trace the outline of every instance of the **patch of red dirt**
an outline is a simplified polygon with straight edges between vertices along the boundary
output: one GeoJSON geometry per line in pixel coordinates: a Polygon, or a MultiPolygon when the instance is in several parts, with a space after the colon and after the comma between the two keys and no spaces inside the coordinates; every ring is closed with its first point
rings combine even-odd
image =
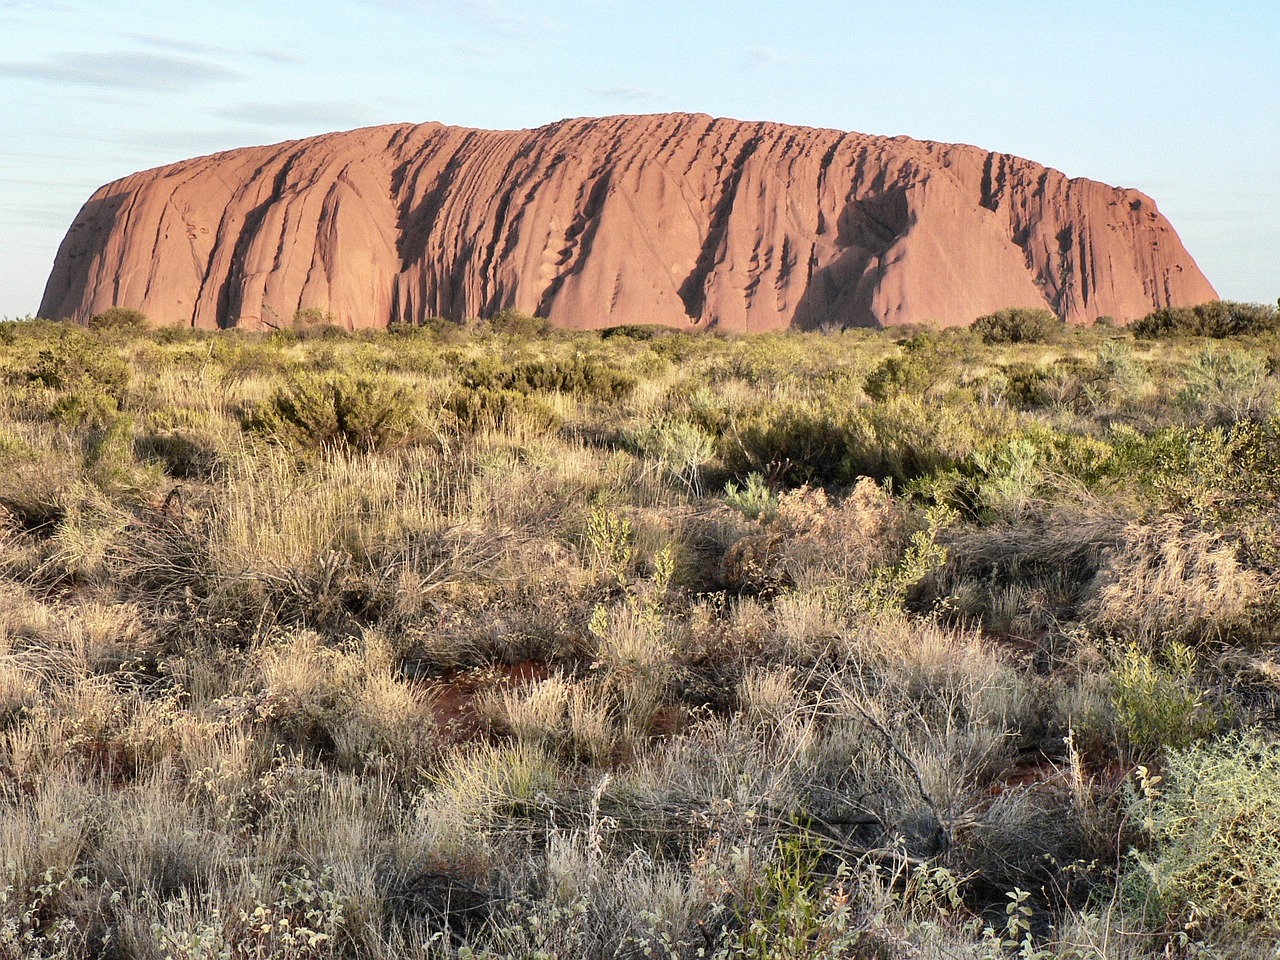
{"type": "Polygon", "coordinates": [[[497,689],[525,684],[545,679],[552,674],[552,666],[546,662],[527,660],[512,664],[502,664],[451,671],[438,678],[422,681],[421,688],[426,694],[435,722],[448,738],[459,742],[478,738],[486,734],[485,724],[475,711],[475,702],[481,694],[497,689]]]}

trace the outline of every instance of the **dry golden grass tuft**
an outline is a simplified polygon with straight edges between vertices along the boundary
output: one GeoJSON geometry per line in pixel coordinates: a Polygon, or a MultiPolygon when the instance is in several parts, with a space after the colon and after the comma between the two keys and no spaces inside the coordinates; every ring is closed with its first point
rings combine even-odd
{"type": "Polygon", "coordinates": [[[1247,629],[1265,597],[1269,584],[1263,576],[1242,566],[1235,546],[1172,515],[1153,523],[1135,523],[1124,528],[1121,544],[1108,554],[1092,586],[1092,594],[1086,605],[1086,616],[1102,630],[1153,644],[1173,640],[1221,639],[1247,629]]]}

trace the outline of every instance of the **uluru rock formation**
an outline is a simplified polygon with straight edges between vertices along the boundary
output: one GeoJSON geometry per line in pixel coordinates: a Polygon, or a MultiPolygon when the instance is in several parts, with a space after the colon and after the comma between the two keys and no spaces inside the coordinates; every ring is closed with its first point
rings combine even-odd
{"type": "Polygon", "coordinates": [[[83,320],[112,305],[140,308],[155,322],[207,327],[287,325],[299,308],[317,308],[347,327],[375,327],[439,316],[459,320],[512,308],[576,329],[645,322],[739,331],[924,322],[959,324],[1007,306],[1047,306],[1068,321],[1139,317],[1158,307],[1199,303],[1217,296],[1152,200],[1140,192],[1067,176],[1030,161],[969,146],[675,114],[568,120],[524,132],[479,131],[435,124],[382,126],[215,154],[135,174],[99,189],[81,210],[59,250],[39,314],[83,320]]]}

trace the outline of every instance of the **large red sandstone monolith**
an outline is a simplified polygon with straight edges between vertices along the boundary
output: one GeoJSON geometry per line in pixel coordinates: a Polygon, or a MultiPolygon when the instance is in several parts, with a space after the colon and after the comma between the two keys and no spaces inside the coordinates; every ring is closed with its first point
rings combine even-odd
{"type": "Polygon", "coordinates": [[[641,322],[738,331],[916,322],[959,324],[1006,306],[1047,306],[1069,321],[1137,318],[1158,307],[1199,303],[1216,295],[1150,197],[1063,174],[1026,160],[967,146],[676,114],[568,120],[532,131],[493,132],[426,124],[376,127],[212,155],[135,174],[97,190],[79,214],[61,246],[40,307],[41,316],[82,320],[112,305],[139,308],[158,324],[286,326],[300,308],[316,308],[348,327],[376,327],[440,316],[458,320],[512,308],[580,329],[641,322]]]}

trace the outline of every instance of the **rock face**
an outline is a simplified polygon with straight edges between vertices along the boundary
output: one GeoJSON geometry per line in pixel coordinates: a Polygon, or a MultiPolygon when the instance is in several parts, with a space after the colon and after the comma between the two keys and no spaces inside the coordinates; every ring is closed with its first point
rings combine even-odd
{"type": "Polygon", "coordinates": [[[112,305],[140,308],[155,322],[207,327],[288,325],[299,308],[317,308],[347,327],[373,327],[440,316],[458,320],[513,308],[577,329],[640,322],[742,331],[929,321],[955,325],[1007,306],[1047,306],[1069,321],[1139,317],[1158,307],[1199,303],[1217,296],[1150,197],[1063,174],[1023,159],[964,146],[686,114],[568,120],[532,131],[480,131],[432,124],[383,126],[216,154],[135,174],[97,190],[78,215],[58,253],[39,314],[82,320],[112,305]]]}

